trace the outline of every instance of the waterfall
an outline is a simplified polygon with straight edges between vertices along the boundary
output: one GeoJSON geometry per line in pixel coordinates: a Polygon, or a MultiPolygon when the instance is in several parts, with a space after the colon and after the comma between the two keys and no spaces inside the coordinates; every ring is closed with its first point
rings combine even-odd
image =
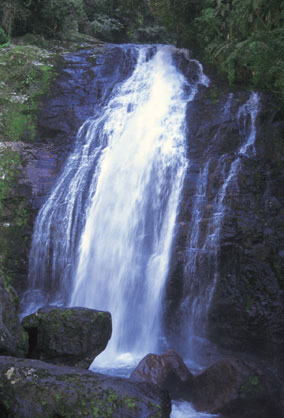
{"type": "Polygon", "coordinates": [[[95,115],[84,123],[78,132],[76,144],[50,196],[41,209],[35,225],[30,260],[29,288],[24,298],[24,315],[47,303],[57,305],[81,306],[111,311],[113,320],[113,334],[109,346],[102,356],[103,360],[111,363],[122,354],[130,353],[139,357],[151,351],[157,351],[161,334],[161,315],[164,287],[167,276],[173,236],[181,191],[188,162],[186,156],[186,110],[188,102],[194,99],[199,84],[207,84],[208,80],[204,75],[200,64],[192,60],[197,76],[194,81],[188,81],[174,64],[173,55],[184,53],[169,46],[132,46],[131,50],[137,62],[132,74],[124,81],[115,86],[109,98],[95,115]]]}
{"type": "MultiPolygon", "coordinates": [[[[238,190],[238,174],[241,169],[242,158],[249,158],[255,154],[256,126],[256,120],[260,107],[260,97],[256,92],[252,92],[247,101],[239,109],[237,113],[237,122],[241,144],[234,157],[224,154],[219,157],[217,170],[220,174],[221,182],[213,201],[209,202],[207,187],[210,174],[210,166],[212,162],[210,156],[201,168],[197,179],[188,241],[186,252],[186,262],[184,268],[186,295],[181,307],[184,319],[184,326],[187,331],[187,339],[189,343],[189,350],[194,357],[194,349],[192,343],[192,337],[197,336],[205,337],[209,311],[219,275],[219,263],[218,258],[220,247],[221,233],[226,213],[228,209],[226,205],[226,196],[234,190],[238,190]]],[[[225,116],[229,113],[233,97],[230,93],[223,110],[225,116]]]]}

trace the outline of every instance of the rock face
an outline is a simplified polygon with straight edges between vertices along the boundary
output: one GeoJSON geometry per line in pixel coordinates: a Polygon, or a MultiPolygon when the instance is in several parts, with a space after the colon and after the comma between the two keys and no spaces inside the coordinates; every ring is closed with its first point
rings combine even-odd
{"type": "Polygon", "coordinates": [[[209,413],[218,413],[227,418],[235,417],[262,418],[273,417],[278,418],[282,417],[281,392],[281,383],[276,380],[272,375],[258,368],[254,365],[241,360],[231,359],[225,359],[215,363],[199,375],[195,377],[192,401],[195,408],[199,411],[205,411],[209,413]]]}
{"type": "Polygon", "coordinates": [[[0,355],[13,355],[24,356],[28,350],[27,336],[20,324],[15,304],[17,301],[17,297],[14,292],[13,288],[9,284],[4,285],[4,280],[0,275],[0,355]]]}
{"type": "Polygon", "coordinates": [[[73,146],[77,131],[88,118],[94,115],[98,101],[102,101],[107,98],[115,84],[127,76],[134,64],[130,62],[130,56],[124,55],[124,60],[121,59],[122,53],[120,48],[101,46],[91,46],[87,49],[76,52],[63,54],[58,64],[58,76],[51,85],[49,94],[43,102],[42,109],[38,116],[37,129],[37,138],[34,144],[29,144],[29,154],[24,152],[25,166],[23,174],[31,188],[30,197],[34,209],[39,207],[52,186],[66,158],[73,146]],[[118,66],[123,67],[121,71],[117,71],[118,66]],[[102,82],[105,88],[102,89],[102,82]],[[102,91],[105,92],[102,98],[102,91]],[[106,65],[109,61],[110,65],[106,65]]]}
{"type": "Polygon", "coordinates": [[[165,389],[169,392],[172,399],[189,399],[192,389],[193,377],[187,368],[182,359],[174,350],[169,350],[161,355],[149,354],[142,359],[132,373],[130,379],[136,381],[146,381],[158,385],[161,389],[165,389]]]}
{"type": "MultiPolygon", "coordinates": [[[[133,68],[134,63],[128,53],[124,54],[122,59],[122,50],[118,47],[108,47],[108,45],[83,45],[83,51],[70,53],[57,42],[59,51],[56,60],[57,76],[50,85],[49,94],[45,94],[42,98],[42,105],[34,128],[35,134],[34,138],[25,137],[26,142],[16,141],[7,142],[3,145],[20,154],[19,174],[17,182],[5,204],[5,210],[1,210],[0,217],[0,231],[2,239],[0,243],[0,256],[4,258],[5,266],[13,278],[13,283],[19,293],[24,290],[27,274],[30,243],[36,214],[54,184],[67,156],[72,148],[79,128],[86,119],[95,114],[97,102],[105,100],[111,92],[114,85],[126,77],[133,68]],[[120,65],[122,71],[116,71],[120,65]]],[[[54,58],[50,58],[51,64],[55,66],[54,58]]]]}
{"type": "MultiPolygon", "coordinates": [[[[249,102],[250,92],[229,93],[225,87],[211,85],[208,89],[200,88],[195,100],[188,105],[188,170],[185,182],[165,299],[165,329],[170,345],[182,352],[184,344],[192,335],[206,337],[226,348],[247,351],[262,355],[278,357],[280,362],[283,350],[284,322],[284,282],[284,194],[283,190],[284,170],[284,148],[282,139],[284,134],[284,114],[276,100],[266,94],[260,94],[260,107],[255,118],[256,138],[247,153],[239,152],[252,131],[252,115],[241,111],[242,106],[249,102]]],[[[125,51],[122,59],[121,48],[105,46],[63,56],[59,77],[55,81],[38,120],[38,136],[32,146],[19,144],[24,150],[25,162],[22,190],[26,187],[23,197],[29,201],[31,207],[37,209],[55,180],[67,154],[72,147],[77,130],[86,118],[95,114],[97,101],[104,102],[116,84],[126,78],[133,69],[135,63],[125,51]]],[[[21,277],[26,278],[28,247],[22,238],[20,249],[15,251],[23,260],[20,271],[21,277]]],[[[196,75],[178,53],[175,61],[190,82],[196,75]]],[[[7,241],[14,243],[18,235],[13,231],[13,239],[9,234],[7,241]]],[[[27,240],[31,235],[32,225],[29,224],[25,236],[27,240]]],[[[22,290],[24,280],[19,280],[16,287],[22,290]]],[[[10,265],[16,266],[12,258],[10,265]]]]}
{"type": "Polygon", "coordinates": [[[111,317],[110,313],[84,308],[57,308],[49,307],[41,309],[37,312],[24,318],[22,322],[23,327],[29,336],[29,350],[28,357],[47,361],[56,364],[75,366],[83,368],[88,368],[95,357],[104,350],[111,336],[112,330],[111,317]]]}
{"type": "Polygon", "coordinates": [[[284,177],[283,116],[276,101],[264,94],[260,94],[257,112],[253,115],[252,109],[255,95],[248,93],[229,93],[215,86],[201,90],[188,108],[188,152],[189,164],[184,186],[176,238],[166,292],[165,313],[165,326],[171,345],[182,351],[178,341],[188,341],[191,336],[207,337],[225,348],[248,351],[261,355],[281,358],[284,342],[284,249],[284,194],[283,183],[284,177]],[[243,146],[250,141],[251,145],[244,150],[243,146]]]}
{"type": "Polygon", "coordinates": [[[126,379],[102,375],[76,368],[55,366],[36,360],[25,360],[8,357],[0,357],[0,414],[4,417],[38,418],[63,417],[77,418],[81,417],[92,418],[96,417],[129,418],[142,418],[146,417],[169,418],[171,409],[170,400],[166,392],[161,391],[157,386],[146,383],[132,382],[126,379]]]}

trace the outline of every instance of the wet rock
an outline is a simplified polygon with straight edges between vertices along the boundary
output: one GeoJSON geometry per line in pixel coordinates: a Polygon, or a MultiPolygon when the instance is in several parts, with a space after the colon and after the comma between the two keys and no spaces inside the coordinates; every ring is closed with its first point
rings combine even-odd
{"type": "Polygon", "coordinates": [[[48,307],[41,309],[37,312],[24,318],[22,322],[23,327],[29,333],[29,350],[28,357],[42,360],[56,364],[75,366],[83,368],[88,368],[95,357],[104,350],[111,336],[112,330],[111,317],[110,313],[84,308],[60,308],[48,307]]]}
{"type": "Polygon", "coordinates": [[[27,336],[20,324],[18,317],[17,308],[17,297],[13,288],[0,276],[0,355],[13,355],[24,356],[27,351],[28,346],[27,341],[27,336]]]}
{"type": "Polygon", "coordinates": [[[132,382],[126,379],[98,374],[78,368],[60,367],[37,360],[20,359],[8,357],[0,357],[0,415],[5,417],[38,418],[62,417],[77,418],[81,417],[90,418],[98,417],[127,418],[142,418],[146,417],[169,418],[171,409],[170,400],[166,392],[161,391],[157,386],[148,383],[132,382]]]}
{"type": "Polygon", "coordinates": [[[164,311],[167,337],[172,347],[185,354],[188,348],[183,346],[192,336],[205,337],[225,349],[250,352],[266,358],[275,359],[283,364],[284,332],[284,257],[279,257],[284,247],[284,188],[284,152],[283,143],[284,121],[278,118],[279,104],[272,96],[260,94],[260,109],[256,119],[256,133],[255,148],[246,155],[240,155],[239,151],[250,131],[252,118],[239,115],[241,106],[248,101],[250,93],[241,92],[231,93],[211,84],[208,89],[200,89],[195,100],[188,105],[188,155],[190,162],[185,180],[178,221],[178,225],[167,284],[164,311]],[[222,215],[215,249],[207,240],[207,252],[204,246],[209,234],[214,242],[214,227],[222,215]],[[232,176],[221,200],[220,193],[231,171],[232,176]],[[198,183],[204,174],[203,190],[198,183]],[[193,245],[192,236],[198,236],[198,240],[193,245]],[[195,230],[192,222],[198,218],[195,230]],[[209,171],[205,177],[206,167],[209,171]]]}
{"type": "Polygon", "coordinates": [[[282,389],[281,384],[273,374],[267,370],[260,368],[255,364],[238,359],[224,359],[216,362],[200,374],[194,378],[192,402],[196,410],[211,413],[221,413],[221,417],[230,418],[232,417],[263,418],[271,417],[278,418],[282,417],[281,394],[282,389]]]}
{"type": "Polygon", "coordinates": [[[176,399],[188,399],[190,396],[190,392],[192,387],[193,377],[184,363],[181,357],[173,350],[169,350],[161,355],[149,354],[142,359],[132,373],[130,377],[131,380],[140,381],[146,381],[158,385],[160,388],[165,389],[170,393],[171,398],[176,399]]]}

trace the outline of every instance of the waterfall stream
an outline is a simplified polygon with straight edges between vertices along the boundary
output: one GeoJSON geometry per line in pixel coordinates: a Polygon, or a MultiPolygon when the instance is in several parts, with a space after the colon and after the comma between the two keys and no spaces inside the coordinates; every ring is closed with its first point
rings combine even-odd
{"type": "Polygon", "coordinates": [[[208,79],[203,75],[201,65],[195,61],[191,61],[197,75],[195,81],[189,82],[174,64],[173,54],[186,54],[169,46],[133,46],[131,50],[137,64],[127,80],[116,84],[107,102],[102,105],[100,112],[85,122],[79,130],[74,150],[66,162],[64,169],[48,199],[40,210],[35,226],[30,261],[29,288],[24,298],[24,315],[34,311],[45,304],[79,306],[111,311],[113,321],[113,334],[108,347],[97,360],[100,365],[139,359],[148,352],[157,351],[161,342],[161,313],[164,287],[167,276],[175,223],[184,176],[188,165],[186,154],[186,106],[193,99],[200,84],[208,85],[208,79]]]}

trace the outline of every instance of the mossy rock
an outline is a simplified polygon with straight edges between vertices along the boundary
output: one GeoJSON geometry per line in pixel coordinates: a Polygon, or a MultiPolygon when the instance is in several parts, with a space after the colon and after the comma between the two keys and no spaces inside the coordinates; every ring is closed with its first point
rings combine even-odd
{"type": "Polygon", "coordinates": [[[0,355],[14,355],[23,356],[27,353],[28,345],[27,336],[20,324],[18,317],[17,306],[18,308],[18,299],[15,291],[7,279],[0,276],[0,355]]]}
{"type": "Polygon", "coordinates": [[[200,411],[205,411],[209,413],[221,413],[230,418],[242,416],[247,417],[256,416],[260,418],[266,418],[273,411],[271,416],[280,417],[281,401],[281,385],[276,376],[269,370],[255,363],[249,362],[234,358],[222,359],[213,364],[194,378],[194,388],[192,401],[195,408],[200,411]]]}
{"type": "Polygon", "coordinates": [[[38,358],[52,363],[76,366],[85,368],[89,367],[94,358],[104,350],[111,336],[112,328],[110,313],[84,308],[60,308],[49,307],[41,309],[35,313],[24,318],[22,322],[24,329],[28,332],[30,344],[29,349],[29,356],[32,358],[38,358]]]}
{"type": "Polygon", "coordinates": [[[156,385],[138,382],[132,382],[127,379],[98,374],[77,368],[55,366],[38,360],[24,360],[8,357],[0,357],[0,410],[4,409],[7,416],[17,416],[23,418],[48,418],[55,416],[70,418],[140,418],[144,417],[159,418],[169,418],[171,409],[170,400],[166,392],[161,391],[156,385]]]}

